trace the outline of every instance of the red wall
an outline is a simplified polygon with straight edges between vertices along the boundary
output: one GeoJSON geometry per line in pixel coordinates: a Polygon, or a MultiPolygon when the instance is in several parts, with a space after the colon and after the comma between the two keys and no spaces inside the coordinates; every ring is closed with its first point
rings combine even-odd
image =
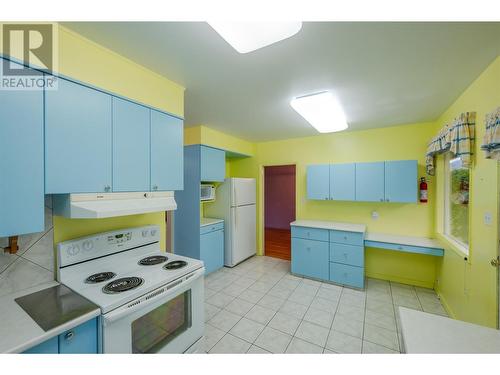
{"type": "Polygon", "coordinates": [[[287,165],[283,166],[277,166],[265,167],[265,177],[264,181],[265,185],[265,221],[264,223],[266,228],[290,229],[290,222],[295,221],[295,209],[296,203],[295,198],[296,194],[295,185],[295,165],[287,165]]]}

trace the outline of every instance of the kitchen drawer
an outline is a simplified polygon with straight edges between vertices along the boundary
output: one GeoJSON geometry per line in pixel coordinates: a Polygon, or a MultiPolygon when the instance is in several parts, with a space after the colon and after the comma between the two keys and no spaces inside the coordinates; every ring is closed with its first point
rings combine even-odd
{"type": "Polygon", "coordinates": [[[348,245],[336,243],[330,243],[330,261],[360,267],[364,267],[364,246],[358,246],[348,245]]]}
{"type": "Polygon", "coordinates": [[[58,337],[56,336],[29,349],[23,352],[23,353],[28,354],[58,354],[59,347],[58,346],[58,337]]]}
{"type": "Polygon", "coordinates": [[[223,230],[224,228],[224,222],[220,222],[218,223],[211,224],[209,225],[205,225],[201,227],[200,228],[200,234],[204,234],[212,232],[218,230],[223,230]]]}
{"type": "Polygon", "coordinates": [[[340,231],[334,230],[330,230],[330,234],[329,241],[332,242],[351,245],[360,246],[364,245],[363,237],[363,233],[357,232],[340,231]]]}
{"type": "Polygon", "coordinates": [[[328,242],[328,230],[315,228],[305,227],[291,226],[291,236],[295,238],[299,238],[315,240],[328,242]]]}
{"type": "Polygon", "coordinates": [[[331,262],[330,265],[330,281],[340,284],[354,287],[359,288],[364,288],[364,268],[337,263],[331,262]]]}
{"type": "Polygon", "coordinates": [[[97,345],[97,329],[98,319],[94,318],[78,326],[63,333],[58,336],[59,342],[59,354],[97,354],[98,350],[97,345]]]}
{"type": "Polygon", "coordinates": [[[298,274],[319,279],[327,280],[329,272],[329,256],[328,243],[326,242],[296,238],[292,238],[291,269],[292,273],[298,274]]]}

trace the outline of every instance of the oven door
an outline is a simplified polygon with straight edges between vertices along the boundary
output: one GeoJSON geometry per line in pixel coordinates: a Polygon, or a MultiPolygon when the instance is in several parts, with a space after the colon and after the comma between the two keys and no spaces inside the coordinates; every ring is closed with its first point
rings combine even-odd
{"type": "Polygon", "coordinates": [[[203,281],[204,267],[196,271],[155,290],[108,313],[103,316],[103,353],[184,353],[204,335],[204,285],[203,281]]]}

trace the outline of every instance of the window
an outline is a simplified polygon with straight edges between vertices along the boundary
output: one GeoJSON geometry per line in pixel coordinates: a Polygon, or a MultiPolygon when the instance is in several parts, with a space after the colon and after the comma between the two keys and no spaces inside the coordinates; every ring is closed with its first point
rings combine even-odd
{"type": "Polygon", "coordinates": [[[469,169],[462,166],[462,162],[460,158],[452,158],[452,153],[447,153],[445,157],[445,187],[444,228],[444,234],[455,243],[468,255],[469,246],[469,187],[469,169]]]}

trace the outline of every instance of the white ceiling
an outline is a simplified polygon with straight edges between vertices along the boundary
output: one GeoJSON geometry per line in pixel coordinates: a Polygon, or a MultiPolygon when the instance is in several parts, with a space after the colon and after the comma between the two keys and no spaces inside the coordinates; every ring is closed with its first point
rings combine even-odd
{"type": "Polygon", "coordinates": [[[185,125],[190,126],[203,124],[252,141],[262,141],[319,134],[289,106],[292,97],[328,89],[336,94],[344,109],[351,130],[355,130],[435,120],[458,96],[500,53],[500,23],[304,23],[301,31],[293,37],[256,51],[241,55],[230,46],[206,23],[188,22],[135,23],[129,22],[62,23],[75,31],[186,87],[185,106],[185,125]]]}

